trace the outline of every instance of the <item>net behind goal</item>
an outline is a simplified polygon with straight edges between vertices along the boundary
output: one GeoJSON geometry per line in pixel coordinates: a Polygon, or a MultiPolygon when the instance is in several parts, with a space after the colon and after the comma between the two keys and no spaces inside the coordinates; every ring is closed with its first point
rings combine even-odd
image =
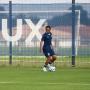
{"type": "MultiPolygon", "coordinates": [[[[18,60],[29,60],[31,57],[32,61],[34,57],[35,61],[37,57],[40,58],[44,57],[42,56],[44,55],[39,52],[40,43],[39,45],[42,34],[45,32],[45,27],[46,25],[50,25],[52,28],[53,40],[52,44],[53,42],[54,49],[58,57],[62,58],[63,60],[63,57],[68,57],[68,58],[70,61],[69,57],[73,56],[72,55],[72,10],[70,9],[63,9],[55,8],[54,6],[49,9],[48,10],[49,5],[48,4],[46,9],[46,5],[44,9],[43,9],[36,5],[36,7],[34,7],[31,5],[13,5],[12,12],[12,34],[15,36],[18,32],[19,34],[17,26],[22,25],[22,34],[19,39],[20,40],[12,42],[13,49],[12,52],[13,59],[18,60]],[[21,22],[23,23],[20,23],[21,22]]],[[[80,11],[78,10],[75,11],[76,17],[76,24],[75,22],[76,30],[76,56],[78,53],[78,47],[80,43],[79,44],[80,39],[79,35],[80,17],[80,11]]],[[[5,36],[2,36],[1,38],[1,42],[3,42],[3,46],[1,43],[0,47],[2,48],[2,52],[0,52],[0,55],[4,56],[4,55],[8,56],[9,54],[8,50],[9,44],[8,40],[7,42],[5,36]]],[[[0,11],[1,16],[2,14],[2,19],[1,19],[3,27],[2,26],[2,30],[6,30],[4,26],[5,25],[8,23],[8,11],[0,11]]]]}

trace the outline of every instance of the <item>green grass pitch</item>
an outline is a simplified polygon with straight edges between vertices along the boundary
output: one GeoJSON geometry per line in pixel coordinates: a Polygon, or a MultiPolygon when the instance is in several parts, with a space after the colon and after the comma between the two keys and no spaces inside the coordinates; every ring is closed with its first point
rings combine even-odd
{"type": "Polygon", "coordinates": [[[45,62],[44,57],[39,57],[31,56],[33,57],[25,56],[13,56],[13,64],[11,66],[7,63],[9,63],[9,57],[7,56],[1,56],[0,59],[0,90],[90,90],[90,56],[82,57],[76,57],[76,67],[71,67],[71,57],[59,57],[58,56],[56,65],[57,67],[56,72],[43,72],[41,67],[44,63],[45,62]]]}
{"type": "Polygon", "coordinates": [[[90,90],[90,68],[80,68],[82,69],[78,68],[57,68],[56,72],[44,72],[40,69],[42,68],[23,67],[19,66],[20,67],[14,66],[16,67],[12,66],[5,66],[7,67],[0,66],[0,90],[90,90]]]}

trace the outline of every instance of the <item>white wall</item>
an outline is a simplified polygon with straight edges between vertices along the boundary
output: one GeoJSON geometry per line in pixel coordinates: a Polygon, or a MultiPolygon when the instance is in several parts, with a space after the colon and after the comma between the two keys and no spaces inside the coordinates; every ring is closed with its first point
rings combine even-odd
{"type": "MultiPolygon", "coordinates": [[[[14,2],[12,3],[28,3],[26,4],[31,3],[71,3],[73,1],[71,0],[11,0],[12,1],[14,2]]],[[[76,0],[76,3],[90,3],[90,0],[76,0]]],[[[0,3],[8,3],[10,0],[5,0],[0,0],[0,3]]]]}

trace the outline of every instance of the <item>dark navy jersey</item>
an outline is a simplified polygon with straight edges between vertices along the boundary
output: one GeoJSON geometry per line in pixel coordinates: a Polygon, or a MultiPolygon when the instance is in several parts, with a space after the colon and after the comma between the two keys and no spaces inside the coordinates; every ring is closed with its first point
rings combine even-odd
{"type": "Polygon", "coordinates": [[[44,41],[44,46],[50,46],[52,43],[51,44],[52,40],[52,33],[50,32],[45,32],[42,36],[41,41],[44,41]]]}

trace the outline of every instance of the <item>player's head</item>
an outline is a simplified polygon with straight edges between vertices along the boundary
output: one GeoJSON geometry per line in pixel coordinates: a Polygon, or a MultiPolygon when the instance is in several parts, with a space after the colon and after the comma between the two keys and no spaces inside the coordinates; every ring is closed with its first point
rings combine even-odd
{"type": "Polygon", "coordinates": [[[51,27],[50,26],[46,26],[46,28],[45,26],[46,32],[50,32],[51,31],[51,27]]]}

